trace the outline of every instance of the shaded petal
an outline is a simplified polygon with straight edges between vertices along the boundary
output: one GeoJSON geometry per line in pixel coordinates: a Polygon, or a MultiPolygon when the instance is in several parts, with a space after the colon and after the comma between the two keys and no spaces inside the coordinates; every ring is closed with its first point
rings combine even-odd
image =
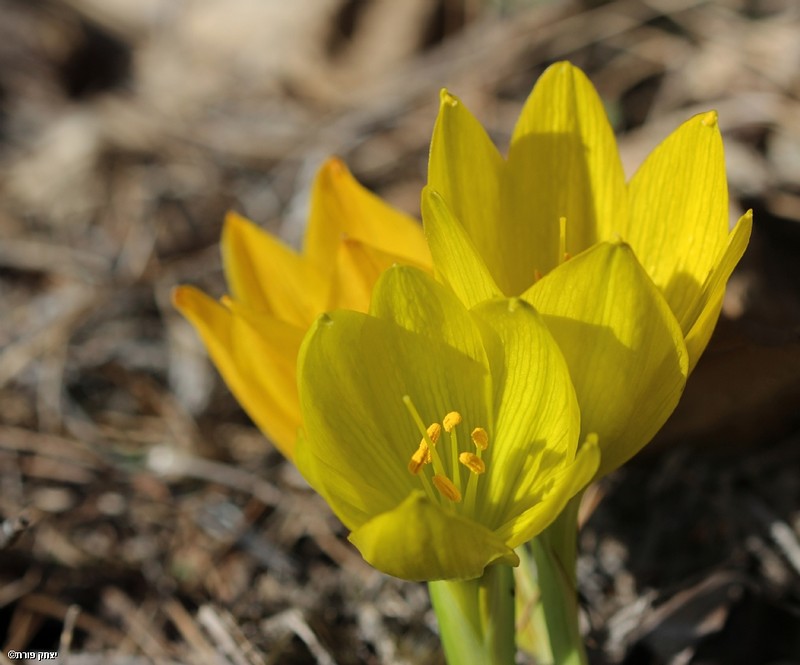
{"type": "Polygon", "coordinates": [[[366,312],[369,306],[373,287],[382,271],[389,267],[393,263],[384,261],[384,257],[375,250],[361,242],[351,239],[345,238],[340,241],[336,257],[328,303],[326,310],[339,309],[348,309],[362,312],[366,312]]]}
{"type": "Polygon", "coordinates": [[[489,360],[494,387],[496,421],[488,423],[489,447],[482,455],[490,472],[480,477],[478,489],[476,514],[480,521],[493,529],[527,508],[538,473],[571,461],[575,455],[580,427],[580,412],[567,365],[556,343],[539,314],[527,303],[518,299],[488,301],[474,308],[473,312],[484,327],[484,343],[489,360]]]}
{"type": "Polygon", "coordinates": [[[515,516],[495,532],[497,536],[514,548],[528,541],[548,527],[563,510],[569,501],[591,481],[597,472],[601,458],[600,449],[596,442],[592,441],[582,445],[575,459],[570,463],[546,475],[542,474],[539,488],[534,495],[537,499],[530,508],[515,516]]]}
{"type": "Polygon", "coordinates": [[[694,324],[697,303],[706,281],[728,242],[728,197],[722,141],[714,111],[694,116],[676,130],[650,154],[629,183],[631,209],[628,227],[622,231],[622,236],[633,248],[639,261],[662,292],[686,335],[694,324]]]}
{"type": "Polygon", "coordinates": [[[453,215],[458,220],[485,262],[490,272],[502,287],[507,262],[503,252],[505,237],[499,205],[500,184],[504,166],[504,160],[480,124],[459,99],[442,89],[440,96],[440,108],[431,142],[428,176],[428,187],[437,191],[448,204],[453,215]]]}
{"type": "Polygon", "coordinates": [[[173,304],[193,325],[201,336],[211,358],[231,391],[256,424],[276,445],[285,456],[292,458],[300,414],[296,385],[295,362],[303,335],[303,330],[263,314],[232,304],[236,311],[221,305],[193,287],[183,286],[174,289],[173,304]]]}
{"type": "Polygon", "coordinates": [[[655,434],[676,406],[684,387],[688,369],[688,356],[680,329],[668,306],[627,245],[623,243],[602,243],[567,262],[535,284],[524,296],[542,315],[566,359],[581,409],[582,436],[597,433],[602,453],[599,475],[615,469],[641,449],[655,434]]]}
{"type": "Polygon", "coordinates": [[[453,292],[418,270],[402,266],[395,266],[384,273],[376,285],[370,313],[374,316],[393,322],[409,331],[417,333],[429,338],[438,338],[489,369],[480,331],[473,318],[453,292]]]}
{"type": "Polygon", "coordinates": [[[430,254],[420,225],[416,220],[393,208],[357,182],[342,161],[331,157],[319,170],[312,189],[310,214],[304,245],[306,256],[323,272],[331,268],[331,260],[343,235],[358,240],[386,253],[393,254],[416,265],[431,266],[430,254]]]}
{"type": "Polygon", "coordinates": [[[374,286],[381,274],[386,270],[402,260],[399,256],[385,252],[353,238],[345,238],[340,241],[333,274],[327,309],[350,309],[363,312],[368,310],[374,286]]]}
{"type": "Polygon", "coordinates": [[[300,255],[252,222],[231,211],[226,217],[221,240],[221,251],[227,284],[234,298],[254,310],[270,314],[298,326],[307,326],[324,307],[328,288],[318,271],[300,255]]]}
{"type": "Polygon", "coordinates": [[[701,308],[698,314],[691,313],[688,318],[694,322],[686,337],[686,343],[689,355],[689,371],[692,371],[707,345],[716,324],[722,305],[726,284],[733,270],[743,255],[749,241],[752,228],[752,211],[748,211],[738,221],[720,258],[715,262],[715,267],[704,284],[698,303],[701,308]]]}
{"type": "Polygon", "coordinates": [[[438,276],[453,289],[463,303],[470,307],[482,301],[502,295],[474,244],[458,220],[454,217],[447,204],[439,193],[429,187],[424,187],[422,195],[422,213],[426,235],[435,261],[435,269],[438,276]]]}
{"type": "Polygon", "coordinates": [[[534,270],[546,273],[559,264],[559,218],[566,217],[566,250],[572,255],[579,253],[601,238],[608,237],[628,216],[624,174],[613,134],[601,101],[585,74],[566,61],[550,66],[538,80],[523,109],[514,131],[509,154],[501,214],[506,232],[505,255],[511,282],[500,284],[508,295],[517,295],[534,283],[534,270]]]}
{"type": "Polygon", "coordinates": [[[362,483],[354,483],[348,478],[339,478],[339,466],[330,464],[325,458],[315,454],[314,446],[309,443],[305,429],[301,429],[296,442],[294,464],[311,487],[323,498],[343,524],[350,529],[358,528],[373,517],[377,506],[384,506],[388,510],[392,503],[386,500],[384,488],[377,485],[371,476],[365,477],[362,483]]]}
{"type": "Polygon", "coordinates": [[[377,516],[350,534],[349,539],[358,548],[365,560],[379,570],[399,578],[415,581],[426,581],[442,579],[473,579],[482,575],[485,567],[493,563],[502,562],[514,566],[520,564],[517,555],[498,537],[480,524],[446,511],[440,506],[431,501],[420,491],[415,491],[395,509],[377,516]]]}

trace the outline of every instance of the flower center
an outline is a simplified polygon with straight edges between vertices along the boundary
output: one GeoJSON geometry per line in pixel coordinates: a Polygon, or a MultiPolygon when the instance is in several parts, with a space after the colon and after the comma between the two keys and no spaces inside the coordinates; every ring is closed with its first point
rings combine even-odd
{"type": "Polygon", "coordinates": [[[486,471],[486,465],[481,454],[488,448],[489,438],[485,429],[477,427],[472,431],[470,438],[474,447],[474,451],[461,450],[459,446],[458,427],[464,422],[461,414],[456,411],[449,411],[443,418],[441,423],[435,422],[426,427],[410,397],[406,395],[402,399],[418,428],[422,438],[408,465],[409,472],[419,478],[429,498],[440,501],[439,497],[446,499],[445,504],[452,507],[463,502],[463,511],[469,514],[473,512],[477,487],[477,478],[486,471]],[[449,451],[436,449],[442,434],[443,429],[449,440],[449,451]],[[461,469],[463,465],[469,472],[464,496],[462,494],[462,484],[461,469]],[[426,466],[432,466],[432,475],[430,480],[426,474],[426,466]]]}

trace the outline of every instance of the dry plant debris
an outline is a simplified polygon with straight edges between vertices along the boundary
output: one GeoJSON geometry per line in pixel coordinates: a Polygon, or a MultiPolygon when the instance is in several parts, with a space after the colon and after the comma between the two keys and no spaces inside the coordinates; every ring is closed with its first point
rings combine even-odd
{"type": "Polygon", "coordinates": [[[250,425],[211,368],[190,328],[169,307],[169,291],[178,282],[192,282],[221,295],[223,287],[216,245],[224,212],[235,207],[296,244],[302,234],[310,177],[325,155],[339,153],[366,185],[415,215],[439,88],[445,84],[465,100],[503,145],[530,85],[549,62],[567,57],[586,70],[608,103],[628,171],[683,118],[716,107],[725,135],[732,191],[739,208],[754,207],[757,227],[751,249],[730,286],[723,322],[671,423],[641,458],[586,494],[580,577],[586,627],[594,662],[637,664],[800,663],[800,150],[800,14],[792,0],[513,2],[509,0],[330,0],[264,1],[8,0],[0,6],[0,521],[0,663],[8,650],[57,650],[68,663],[390,664],[442,662],[425,588],[382,577],[362,562],[325,506],[250,425]]]}

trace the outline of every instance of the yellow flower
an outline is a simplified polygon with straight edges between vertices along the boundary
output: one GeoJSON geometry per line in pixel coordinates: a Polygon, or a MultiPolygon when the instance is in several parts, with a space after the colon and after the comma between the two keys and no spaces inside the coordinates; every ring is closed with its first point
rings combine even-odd
{"type": "Polygon", "coordinates": [[[175,306],[195,326],[226,383],[251,418],[288,458],[292,458],[301,419],[296,386],[296,359],[302,338],[315,318],[325,310],[343,308],[366,312],[374,282],[384,269],[398,262],[430,270],[430,255],[419,223],[390,207],[359,184],[339,159],[332,158],[322,166],[314,183],[309,221],[302,253],[298,253],[241,216],[230,212],[226,218],[221,241],[223,265],[230,293],[219,303],[191,286],[177,287],[173,297],[175,306]]]}
{"type": "Polygon", "coordinates": [[[423,194],[423,218],[437,273],[469,306],[497,295],[519,296],[534,305],[543,316],[567,359],[581,408],[583,429],[599,433],[602,455],[601,474],[617,467],[640,449],[654,435],[677,404],[687,376],[707,344],[721,308],[725,284],[748,243],[752,222],[749,212],[728,232],[728,199],[721,137],[714,111],[699,115],[684,123],[653,152],[630,181],[626,183],[612,131],[596,91],[581,71],[564,61],[553,65],[542,75],[523,108],[512,137],[508,158],[504,160],[480,125],[459,100],[444,90],[431,148],[428,186],[423,194]]]}
{"type": "Polygon", "coordinates": [[[486,566],[495,563],[518,564],[513,549],[543,531],[595,474],[600,458],[594,435],[579,447],[580,412],[564,358],[540,316],[522,299],[493,299],[468,310],[450,290],[415,268],[396,266],[386,271],[376,284],[369,314],[341,311],[320,317],[306,336],[297,365],[303,425],[295,462],[302,473],[352,532],[349,537],[369,563],[386,573],[409,580],[470,579],[481,576],[486,566]]]}

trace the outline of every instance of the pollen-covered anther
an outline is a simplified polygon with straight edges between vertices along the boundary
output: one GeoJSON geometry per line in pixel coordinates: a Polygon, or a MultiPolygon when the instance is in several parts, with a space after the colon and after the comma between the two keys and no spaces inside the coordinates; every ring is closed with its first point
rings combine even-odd
{"type": "Polygon", "coordinates": [[[471,434],[471,438],[477,449],[483,451],[488,448],[489,442],[488,434],[484,428],[480,427],[476,427],[471,434]]]}
{"type": "Polygon", "coordinates": [[[435,474],[432,479],[434,485],[439,492],[445,497],[453,502],[458,503],[463,499],[460,492],[449,478],[440,474],[435,474]]]}
{"type": "Polygon", "coordinates": [[[486,468],[485,464],[482,459],[473,453],[468,452],[464,452],[459,455],[459,462],[470,470],[473,474],[482,474],[485,472],[486,468]]]}
{"type": "Polygon", "coordinates": [[[462,422],[461,414],[455,411],[451,411],[444,417],[443,421],[443,425],[446,432],[451,432],[456,426],[462,422]]]}
{"type": "Polygon", "coordinates": [[[423,440],[412,456],[409,462],[408,467],[409,472],[414,475],[418,474],[425,464],[430,463],[431,459],[431,454],[427,443],[423,440]]]}
{"type": "Polygon", "coordinates": [[[427,429],[427,434],[430,439],[432,443],[436,444],[441,436],[441,432],[442,428],[439,423],[432,423],[427,429]]]}

